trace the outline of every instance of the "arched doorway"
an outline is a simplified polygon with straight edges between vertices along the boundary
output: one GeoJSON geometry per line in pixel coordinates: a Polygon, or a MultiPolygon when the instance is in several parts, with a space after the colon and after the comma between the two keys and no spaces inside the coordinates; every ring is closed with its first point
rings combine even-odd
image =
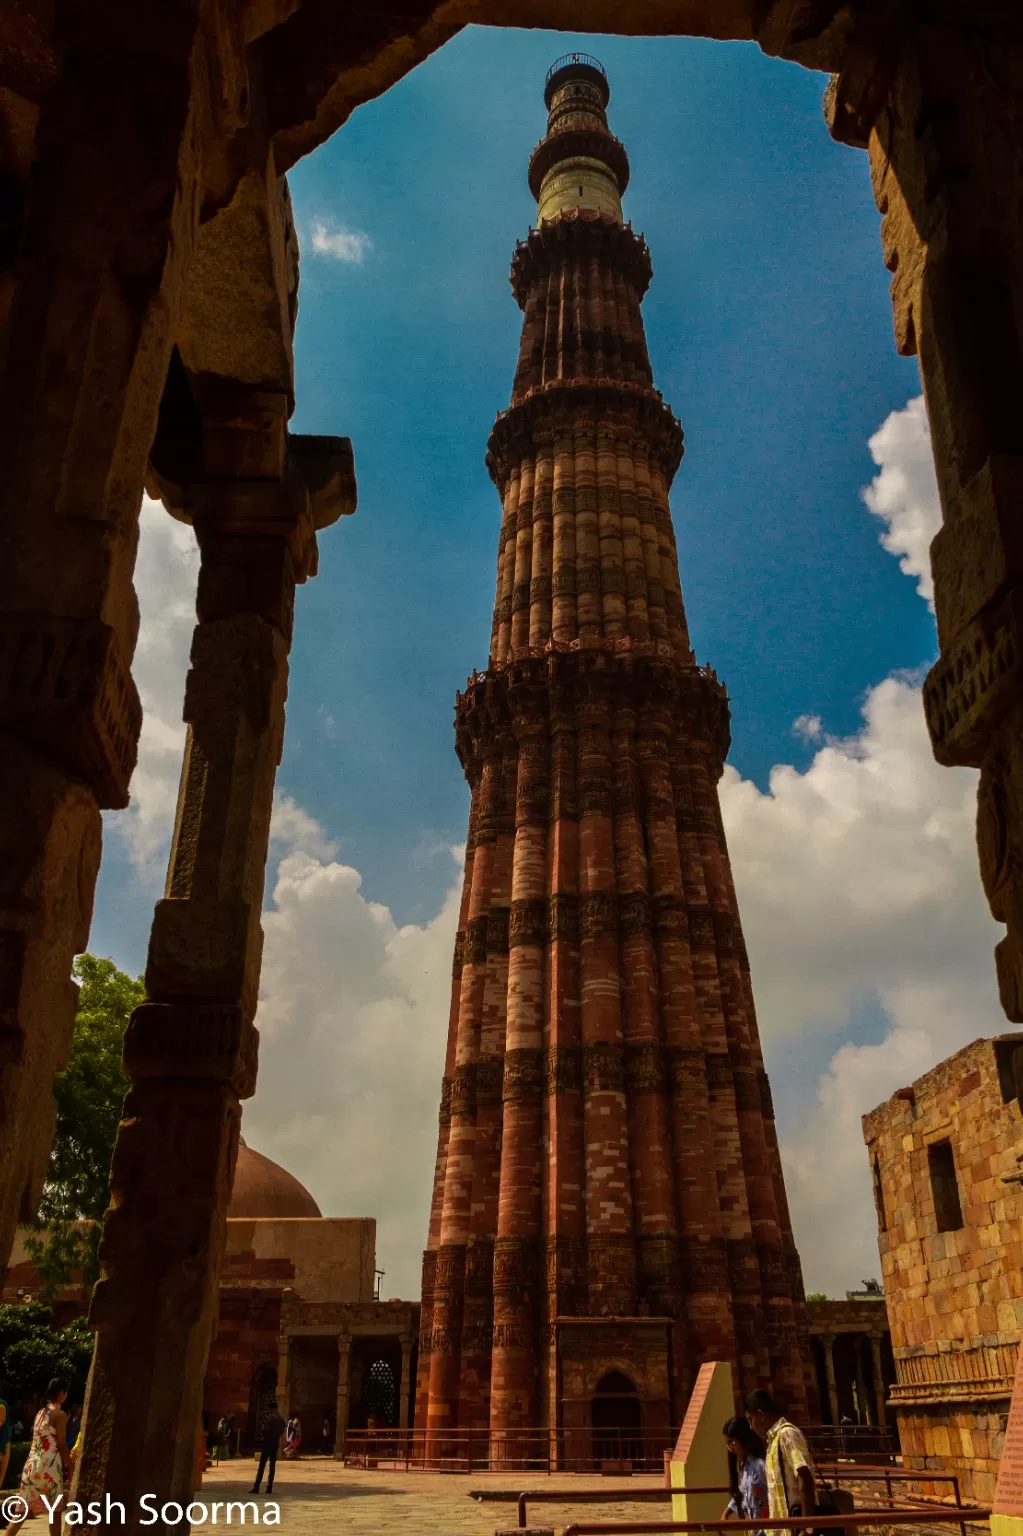
{"type": "Polygon", "coordinates": [[[641,1459],[642,1444],[640,1403],[636,1387],[630,1378],[621,1371],[614,1370],[605,1374],[598,1382],[591,1406],[591,1419],[594,1457],[597,1463],[608,1461],[637,1461],[641,1459]]]}

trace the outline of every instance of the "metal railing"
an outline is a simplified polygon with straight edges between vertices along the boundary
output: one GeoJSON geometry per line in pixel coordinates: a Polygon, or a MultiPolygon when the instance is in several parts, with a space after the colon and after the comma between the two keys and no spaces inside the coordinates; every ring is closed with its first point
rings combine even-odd
{"type": "MultiPolygon", "coordinates": [[[[345,1439],[345,1461],[354,1465],[374,1461],[412,1467],[472,1471],[589,1471],[613,1470],[610,1464],[619,1463],[621,1470],[660,1471],[664,1452],[673,1450],[679,1429],[619,1430],[583,1426],[553,1429],[540,1427],[492,1432],[488,1427],[430,1431],[424,1428],[348,1430],[345,1439]]],[[[822,1464],[852,1460],[864,1467],[894,1467],[896,1448],[889,1432],[870,1426],[835,1427],[812,1425],[803,1430],[815,1460],[822,1464]]]]}
{"type": "MultiPolygon", "coordinates": [[[[731,1494],[730,1486],[724,1485],[679,1489],[665,1488],[627,1489],[541,1489],[521,1491],[517,1497],[518,1527],[528,1527],[527,1509],[529,1501],[572,1504],[579,1502],[605,1503],[636,1502],[670,1502],[674,1495],[683,1491],[687,1494],[706,1493],[731,1494]]],[[[839,1472],[818,1465],[821,1483],[840,1487],[843,1476],[847,1482],[885,1482],[889,1509],[896,1512],[907,1506],[895,1505],[893,1483],[899,1481],[941,1481],[953,1484],[955,1507],[963,1509],[958,1480],[954,1474],[900,1473],[884,1469],[858,1469],[846,1467],[839,1472]]],[[[857,1508],[868,1511],[872,1506],[866,1505],[857,1508]]]]}
{"type": "Polygon", "coordinates": [[[437,1470],[475,1472],[662,1472],[665,1451],[672,1451],[679,1430],[592,1430],[588,1427],[564,1429],[537,1428],[491,1432],[488,1428],[430,1431],[425,1429],[389,1430],[347,1430],[345,1438],[344,1462],[350,1466],[395,1465],[408,1470],[437,1470]]]}
{"type": "MultiPolygon", "coordinates": [[[[639,1502],[670,1502],[675,1494],[684,1491],[665,1487],[638,1489],[610,1489],[606,1486],[601,1489],[557,1489],[529,1490],[518,1493],[517,1500],[518,1526],[525,1529],[528,1525],[527,1513],[528,1501],[571,1504],[579,1502],[604,1503],[639,1502]]],[[[731,1488],[726,1485],[686,1488],[685,1494],[708,1493],[731,1495],[731,1488]]]]}
{"type": "Polygon", "coordinates": [[[560,1536],[637,1536],[641,1533],[682,1532],[728,1532],[730,1536],[737,1536],[741,1533],[778,1532],[843,1532],[849,1529],[920,1525],[929,1526],[947,1523],[958,1525],[965,1536],[967,1522],[978,1523],[990,1520],[990,1508],[965,1507],[954,1513],[934,1510],[908,1509],[885,1510],[880,1512],[856,1510],[838,1515],[789,1516],[784,1519],[764,1519],[753,1521],[723,1520],[704,1520],[680,1522],[617,1522],[571,1523],[563,1528],[560,1536]]]}
{"type": "Polygon", "coordinates": [[[866,1462],[883,1463],[894,1463],[898,1448],[894,1437],[887,1427],[864,1425],[835,1426],[821,1424],[801,1426],[810,1449],[816,1461],[849,1457],[866,1462]]]}
{"type": "MultiPolygon", "coordinates": [[[[901,1470],[893,1467],[859,1466],[855,1463],[829,1464],[821,1461],[816,1463],[817,1470],[823,1480],[841,1487],[843,1480],[847,1483],[885,1483],[889,1507],[894,1507],[893,1483],[917,1482],[924,1484],[951,1484],[955,1507],[962,1507],[961,1491],[958,1476],[952,1473],[931,1472],[926,1470],[901,1470]]],[[[921,1493],[917,1497],[924,1499],[930,1496],[921,1493]]]]}
{"type": "Polygon", "coordinates": [[[606,71],[600,61],[591,55],[579,52],[573,52],[559,57],[550,67],[545,77],[545,87],[559,70],[571,65],[584,65],[596,70],[606,81],[607,77],[606,71]]]}

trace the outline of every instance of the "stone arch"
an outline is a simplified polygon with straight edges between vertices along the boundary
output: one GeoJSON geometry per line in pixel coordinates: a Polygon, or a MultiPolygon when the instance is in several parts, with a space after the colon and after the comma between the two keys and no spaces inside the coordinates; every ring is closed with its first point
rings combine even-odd
{"type": "Polygon", "coordinates": [[[642,1408],[636,1384],[629,1374],[619,1369],[613,1369],[604,1373],[596,1383],[590,1405],[590,1413],[594,1458],[597,1464],[608,1461],[639,1461],[642,1457],[642,1408]]]}
{"type": "MultiPolygon", "coordinates": [[[[130,572],[139,501],[178,316],[194,314],[184,292],[197,247],[215,264],[250,211],[283,262],[252,260],[247,280],[265,285],[261,304],[216,270],[223,306],[194,317],[192,338],[223,343],[241,303],[283,329],[266,337],[251,372],[285,371],[262,392],[242,373],[240,394],[204,421],[210,449],[252,439],[244,476],[283,480],[285,409],[269,410],[266,396],[290,404],[288,237],[275,179],[343,124],[357,105],[381,93],[469,22],[637,33],[637,7],[629,1],[412,0],[399,12],[358,0],[348,25],[313,0],[228,0],[196,11],[155,49],[149,8],[125,8],[115,37],[97,36],[83,68],[71,11],[14,22],[8,57],[37,64],[4,83],[0,170],[26,220],[17,260],[0,272],[0,318],[10,317],[0,371],[0,521],[10,554],[4,569],[15,650],[73,659],[74,695],[51,688],[27,705],[14,688],[3,695],[5,744],[29,741],[42,758],[31,788],[1,802],[22,866],[39,868],[63,803],[60,783],[32,826],[25,819],[49,772],[82,791],[84,821],[126,799],[140,719],[128,672],[136,633],[130,572]],[[163,103],[160,134],[148,134],[153,100],[163,103]],[[198,230],[222,211],[233,228],[198,230]],[[46,164],[35,173],[37,122],[46,164]]],[[[941,656],[925,696],[938,761],[982,769],[982,872],[995,915],[1009,926],[997,956],[1002,1003],[1010,1019],[1023,1019],[1023,814],[1018,590],[1023,578],[1014,538],[1023,321],[1023,244],[1017,235],[1020,43],[1007,6],[980,30],[964,5],[922,22],[903,7],[755,0],[652,0],[642,10],[642,31],[756,41],[765,53],[838,74],[826,102],[833,136],[870,151],[901,353],[920,351],[946,525],[932,547],[941,656]]],[[[118,1220],[108,1228],[94,1387],[123,1405],[124,1432],[82,1454],[80,1489],[133,1501],[142,1488],[166,1498],[193,1448],[217,1263],[194,1263],[199,1248],[222,1246],[238,1097],[253,1090],[255,1046],[249,1025],[260,969],[254,925],[223,972],[245,978],[236,998],[216,994],[221,1032],[214,1051],[177,998],[203,999],[202,977],[188,989],[172,974],[133,1032],[133,1112],[115,1152],[118,1220]],[[208,1133],[195,1098],[160,1121],[160,1106],[185,1067],[206,1072],[216,1056],[236,1067],[208,1133]],[[189,1175],[208,1195],[185,1208],[165,1157],[168,1124],[208,1151],[189,1175]],[[169,1072],[156,1010],[174,1007],[173,1034],[183,1043],[169,1072]],[[160,1329],[166,1345],[150,1368],[137,1336],[160,1329]]],[[[65,948],[65,889],[45,887],[34,904],[23,880],[6,894],[0,932],[10,956],[5,983],[16,1049],[24,1036],[38,1091],[20,1093],[0,1157],[0,1189],[27,1190],[45,1166],[47,1136],[30,1134],[68,1012],[49,1009],[49,978],[31,948],[51,957],[65,948]],[[32,1145],[32,1167],[19,1165],[15,1148],[32,1145]],[[26,912],[32,911],[32,945],[23,941],[26,912]]],[[[269,812],[250,828],[245,867],[263,870],[269,812]]],[[[19,1203],[0,1205],[0,1257],[7,1258],[19,1203]]],[[[236,915],[211,897],[199,933],[236,915]]],[[[90,900],[92,868],[77,879],[79,905],[90,900]]],[[[183,929],[167,952],[193,953],[183,929]]],[[[261,744],[262,760],[275,761],[276,739],[261,744]]],[[[258,914],[261,883],[245,899],[258,914]]]]}

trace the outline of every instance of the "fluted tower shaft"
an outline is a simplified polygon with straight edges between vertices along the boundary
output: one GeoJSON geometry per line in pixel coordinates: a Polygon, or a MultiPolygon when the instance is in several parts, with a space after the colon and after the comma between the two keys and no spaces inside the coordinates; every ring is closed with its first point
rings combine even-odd
{"type": "Polygon", "coordinates": [[[682,456],[682,428],[653,385],[640,308],[652,272],[646,244],[621,218],[629,160],[606,126],[607,82],[596,63],[575,56],[556,65],[547,83],[548,131],[529,163],[539,225],[515,251],[510,281],[525,318],[510,407],[496,419],[486,462],[503,504],[490,658],[456,701],[456,747],[472,792],[432,1215],[424,1269],[417,1423],[439,1447],[447,1430],[490,1427],[495,1460],[502,1437],[534,1424],[587,1432],[578,1388],[628,1361],[648,1430],[678,1417],[701,1361],[731,1359],[741,1389],[768,1386],[793,1413],[807,1414],[805,1310],[743,940],[716,789],[730,741],[727,696],[714,673],[694,662],[686,622],[668,492],[682,456]]]}

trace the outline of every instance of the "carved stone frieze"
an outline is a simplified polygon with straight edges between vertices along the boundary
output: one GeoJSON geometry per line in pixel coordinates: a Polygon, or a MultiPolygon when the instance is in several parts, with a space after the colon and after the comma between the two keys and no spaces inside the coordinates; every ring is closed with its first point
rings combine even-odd
{"type": "Polygon", "coordinates": [[[688,1094],[697,1089],[702,1097],[707,1095],[707,1072],[705,1056],[701,1048],[669,1046],[665,1048],[664,1057],[670,1087],[672,1091],[681,1095],[688,1094]]]}
{"type": "Polygon", "coordinates": [[[452,1118],[458,1118],[464,1120],[471,1120],[475,1117],[476,1103],[476,1066],[474,1062],[455,1066],[451,1079],[451,1098],[450,1105],[452,1118]]]}
{"type": "Polygon", "coordinates": [[[543,1067],[542,1052],[539,1048],[514,1048],[504,1053],[503,1100],[507,1102],[540,1098],[543,1067]]]}
{"type": "Polygon", "coordinates": [[[627,1091],[631,1094],[642,1094],[663,1093],[666,1089],[666,1076],[661,1046],[655,1042],[625,1046],[625,1078],[627,1091]]]}
{"type": "Polygon", "coordinates": [[[510,916],[508,907],[492,907],[487,915],[486,949],[488,955],[502,955],[507,953],[509,948],[509,936],[510,916]]]}
{"type": "Polygon", "coordinates": [[[487,938],[488,920],[487,916],[472,918],[467,924],[463,950],[463,964],[481,965],[485,962],[487,950],[487,938]]]}
{"type": "Polygon", "coordinates": [[[729,1287],[729,1266],[724,1239],[685,1236],[681,1246],[683,1272],[687,1291],[691,1293],[726,1294],[729,1287]]]}
{"type": "Polygon", "coordinates": [[[579,899],[579,928],[581,940],[592,939],[605,935],[616,935],[618,931],[618,898],[614,891],[585,892],[579,899]]]}
{"type": "Polygon", "coordinates": [[[582,1050],[581,1046],[560,1045],[548,1049],[545,1053],[545,1070],[546,1092],[548,1096],[581,1092],[583,1078],[582,1069],[582,1050]]]}
{"type": "Polygon", "coordinates": [[[756,1248],[752,1236],[741,1238],[728,1238],[725,1243],[729,1282],[733,1296],[742,1294],[759,1295],[760,1283],[756,1248]]]}
{"type": "Polygon", "coordinates": [[[625,1079],[624,1049],[622,1045],[602,1042],[583,1045],[582,1050],[583,1082],[586,1093],[605,1092],[625,1093],[625,1079]]]}
{"type": "Polygon", "coordinates": [[[498,1105],[502,1102],[504,1077],[504,1058],[497,1056],[481,1056],[476,1064],[476,1108],[498,1105]]]}
{"type": "Polygon", "coordinates": [[[493,1276],[493,1287],[495,1295],[495,1319],[503,1310],[502,1303],[498,1299],[499,1295],[531,1290],[535,1287],[538,1277],[538,1253],[536,1243],[530,1239],[516,1236],[497,1237],[494,1247],[493,1276]]]}
{"type": "Polygon", "coordinates": [[[463,1244],[445,1244],[436,1250],[434,1274],[434,1297],[437,1302],[446,1294],[461,1294],[464,1285],[466,1250],[463,1244]]]}
{"type": "Polygon", "coordinates": [[[621,938],[649,937],[652,930],[650,899],[646,892],[639,891],[620,895],[618,900],[619,932],[621,938]]]}
{"type": "Polygon", "coordinates": [[[549,898],[548,913],[549,935],[551,942],[560,940],[570,943],[578,942],[579,935],[579,899],[575,893],[555,893],[549,898]]]}
{"type": "Polygon", "coordinates": [[[733,1071],[734,1092],[737,1110],[762,1114],[762,1103],[760,1086],[756,1068],[744,1066],[734,1066],[733,1071]]]}
{"type": "Polygon", "coordinates": [[[547,941],[548,918],[548,903],[543,898],[513,901],[510,908],[508,936],[508,943],[510,948],[526,945],[543,946],[547,941]]]}

